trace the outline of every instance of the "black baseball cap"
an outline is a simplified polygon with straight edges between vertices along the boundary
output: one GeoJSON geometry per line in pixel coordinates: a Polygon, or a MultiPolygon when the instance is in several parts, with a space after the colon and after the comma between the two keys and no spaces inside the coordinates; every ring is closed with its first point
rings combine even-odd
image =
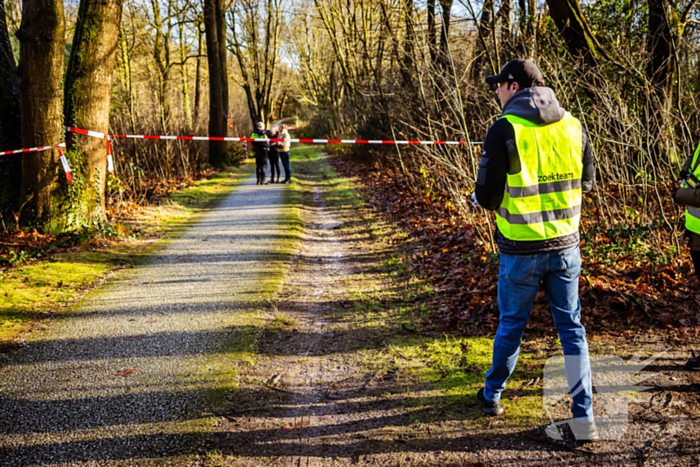
{"type": "Polygon", "coordinates": [[[529,60],[521,58],[516,58],[506,63],[502,68],[500,74],[486,77],[486,83],[493,85],[509,81],[514,81],[519,83],[521,89],[529,88],[544,82],[544,78],[540,70],[534,63],[529,60]]]}

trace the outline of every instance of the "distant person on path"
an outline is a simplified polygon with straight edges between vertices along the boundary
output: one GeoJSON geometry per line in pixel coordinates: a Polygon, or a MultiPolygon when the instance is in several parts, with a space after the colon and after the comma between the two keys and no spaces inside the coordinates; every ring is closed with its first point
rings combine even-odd
{"type": "Polygon", "coordinates": [[[282,183],[291,183],[290,158],[290,149],[291,145],[290,136],[286,124],[282,124],[280,132],[279,137],[284,139],[284,141],[279,148],[281,161],[285,171],[285,178],[282,183]]]}
{"type": "MultiPolygon", "coordinates": [[[[256,162],[257,185],[262,185],[266,183],[265,179],[266,175],[266,168],[268,160],[268,152],[270,148],[270,143],[267,141],[254,141],[252,144],[256,162]]],[[[267,139],[267,134],[265,131],[265,126],[263,122],[258,122],[255,129],[249,138],[263,139],[261,138],[267,139]]]]}
{"type": "MultiPolygon", "coordinates": [[[[271,142],[270,145],[269,155],[269,159],[271,170],[270,179],[270,183],[280,183],[280,177],[281,173],[279,164],[280,156],[279,145],[281,144],[278,142],[271,142]]],[[[267,133],[270,139],[280,139],[278,128],[274,125],[267,133]]]]}
{"type": "Polygon", "coordinates": [[[502,109],[501,117],[488,130],[477,177],[475,197],[478,204],[497,213],[496,239],[501,254],[498,284],[498,302],[500,310],[500,323],[494,340],[492,366],[486,375],[485,386],[477,392],[477,401],[486,415],[499,415],[504,412],[499,399],[516,364],[523,334],[528,322],[531,309],[541,284],[544,288],[564,352],[567,378],[573,401],[571,409],[574,417],[569,424],[578,440],[597,440],[598,436],[593,415],[591,371],[585,329],[580,320],[579,279],[581,264],[578,229],[583,193],[590,192],[594,182],[594,164],[589,140],[579,121],[561,107],[552,89],[544,86],[544,78],[536,65],[527,59],[515,59],[508,62],[498,75],[486,77],[486,82],[495,87],[502,109]]]}
{"type": "MultiPolygon", "coordinates": [[[[700,184],[697,183],[700,181],[700,144],[694,154],[689,156],[683,165],[678,182],[681,189],[685,188],[687,190],[679,190],[676,195],[676,201],[686,205],[685,214],[685,224],[686,230],[685,235],[688,239],[688,245],[696,276],[700,279],[700,184]],[[685,192],[685,199],[679,199],[680,192],[685,192]]],[[[686,369],[691,370],[700,370],[700,357],[689,359],[685,364],[686,369]]]]}

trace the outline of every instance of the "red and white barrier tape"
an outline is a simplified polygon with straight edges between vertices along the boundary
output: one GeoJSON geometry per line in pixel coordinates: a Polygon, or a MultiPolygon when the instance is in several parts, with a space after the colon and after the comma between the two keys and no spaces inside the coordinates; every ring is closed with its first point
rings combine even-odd
{"type": "Polygon", "coordinates": [[[107,139],[107,168],[108,174],[113,175],[115,174],[111,145],[111,139],[109,136],[107,139]]]}
{"type": "MultiPolygon", "coordinates": [[[[75,128],[67,127],[66,131],[82,134],[102,139],[113,138],[148,139],[175,140],[208,141],[249,142],[284,142],[285,140],[281,138],[274,138],[270,139],[260,138],[189,136],[170,136],[148,135],[107,135],[103,133],[75,128]]],[[[397,140],[353,140],[331,139],[291,139],[288,141],[292,143],[343,144],[381,144],[404,145],[474,145],[484,144],[481,142],[447,141],[419,141],[397,140]]]]}
{"type": "Polygon", "coordinates": [[[59,158],[63,167],[65,174],[69,184],[72,184],[73,182],[72,174],[70,166],[67,159],[59,147],[59,158]]]}
{"type": "Polygon", "coordinates": [[[68,183],[73,183],[72,172],[69,163],[67,159],[61,150],[61,148],[65,148],[65,143],[59,143],[61,144],[40,147],[30,148],[21,149],[17,150],[0,152],[0,156],[13,154],[44,151],[49,149],[58,148],[59,154],[59,159],[63,167],[68,183]]]}
{"type": "Polygon", "coordinates": [[[34,152],[38,152],[43,151],[54,148],[65,147],[65,143],[61,143],[56,145],[47,146],[14,150],[10,151],[0,152],[0,156],[21,153],[34,152]]]}

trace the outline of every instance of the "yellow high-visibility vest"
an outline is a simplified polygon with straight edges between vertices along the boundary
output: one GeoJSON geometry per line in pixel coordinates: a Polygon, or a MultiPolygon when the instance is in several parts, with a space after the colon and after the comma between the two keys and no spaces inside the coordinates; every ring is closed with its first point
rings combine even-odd
{"type": "Polygon", "coordinates": [[[581,179],[583,170],[582,153],[582,131],[580,122],[567,112],[559,122],[543,126],[538,125],[520,117],[509,115],[504,116],[514,128],[516,145],[520,161],[521,169],[517,174],[508,174],[504,197],[497,213],[497,225],[502,235],[507,239],[521,241],[532,241],[552,239],[575,233],[578,229],[582,202],[581,179]]]}
{"type": "MultiPolygon", "coordinates": [[[[700,234],[700,209],[690,206],[686,206],[686,213],[685,224],[687,229],[695,233],[700,234]]],[[[700,178],[700,165],[698,162],[698,158],[700,154],[700,144],[695,152],[691,165],[689,168],[696,177],[700,178]]]]}

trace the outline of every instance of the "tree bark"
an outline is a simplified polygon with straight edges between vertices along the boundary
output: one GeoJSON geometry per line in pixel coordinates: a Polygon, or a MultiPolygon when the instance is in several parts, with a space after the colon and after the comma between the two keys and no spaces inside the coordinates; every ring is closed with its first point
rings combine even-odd
{"type": "Polygon", "coordinates": [[[403,0],[403,12],[405,25],[404,52],[402,73],[404,85],[409,85],[412,83],[411,76],[413,70],[415,59],[415,38],[414,15],[414,8],[412,0],[403,0]]]}
{"type": "Polygon", "coordinates": [[[501,6],[498,14],[500,23],[501,39],[501,48],[508,48],[510,44],[511,40],[511,35],[512,31],[511,26],[511,15],[512,7],[511,0],[502,0],[501,6]]]}
{"type": "MultiPolygon", "coordinates": [[[[63,139],[63,93],[62,84],[65,44],[65,24],[62,0],[24,0],[21,26],[16,35],[20,42],[20,54],[19,75],[22,147],[32,147],[59,144],[63,139]]],[[[61,205],[63,198],[59,179],[60,167],[58,149],[25,154],[23,160],[23,194],[31,196],[34,215],[41,228],[51,232],[60,232],[66,228],[67,215],[61,205]]]]}
{"type": "Polygon", "coordinates": [[[186,63],[187,49],[184,34],[184,21],[181,21],[178,27],[179,31],[180,62],[181,60],[180,69],[182,100],[183,110],[187,132],[191,134],[193,127],[192,109],[190,103],[190,91],[188,82],[187,67],[186,63]]]}
{"type": "Polygon", "coordinates": [[[221,82],[223,111],[225,124],[225,130],[227,133],[228,127],[229,101],[228,76],[227,47],[226,32],[227,27],[225,17],[224,0],[216,0],[217,33],[218,41],[221,71],[219,77],[221,82]]]}
{"type": "Polygon", "coordinates": [[[435,0],[427,0],[427,22],[428,46],[430,53],[431,64],[436,65],[437,43],[437,39],[435,19],[435,0]]]}
{"type": "Polygon", "coordinates": [[[439,52],[440,55],[439,60],[444,71],[447,71],[450,65],[449,40],[449,33],[451,22],[451,11],[453,3],[453,0],[440,0],[440,2],[442,13],[442,25],[439,52]]]}
{"type": "Polygon", "coordinates": [[[667,0],[648,0],[649,14],[648,25],[649,29],[647,41],[647,49],[650,56],[650,60],[647,66],[647,77],[649,78],[652,88],[659,92],[667,94],[673,79],[673,74],[675,67],[672,53],[673,47],[673,38],[668,16],[670,12],[671,8],[667,8],[667,0]]]}
{"type": "Polygon", "coordinates": [[[200,125],[201,90],[201,64],[202,60],[201,57],[203,53],[203,32],[201,29],[201,25],[198,25],[198,55],[196,59],[195,86],[194,118],[194,130],[198,132],[200,125]]]}
{"type": "Polygon", "coordinates": [[[590,66],[596,66],[598,59],[597,54],[599,47],[591,33],[586,21],[580,8],[579,0],[547,0],[551,16],[565,41],[571,54],[576,58],[582,59],[584,63],[590,66]]]}
{"type": "MultiPolygon", "coordinates": [[[[65,91],[64,114],[66,126],[87,129],[108,134],[113,72],[118,48],[122,10],[122,0],[81,0],[78,15],[65,82],[65,91]]],[[[79,197],[73,202],[78,210],[76,222],[89,223],[95,220],[101,221],[105,220],[105,202],[107,141],[81,134],[69,133],[66,138],[68,146],[80,162],[74,169],[78,179],[83,181],[75,186],[80,190],[79,197]]]]}
{"type": "MultiPolygon", "coordinates": [[[[209,126],[209,136],[226,137],[227,124],[221,76],[225,73],[221,59],[219,41],[226,39],[219,36],[219,21],[223,22],[224,18],[217,17],[217,12],[224,9],[221,6],[217,7],[217,3],[221,3],[221,0],[204,0],[204,14],[209,72],[209,95],[210,99],[209,126]]],[[[223,166],[227,162],[226,145],[224,141],[210,141],[208,159],[210,164],[217,167],[223,166]]]]}
{"type": "MultiPolygon", "coordinates": [[[[21,144],[20,100],[19,81],[17,70],[6,21],[6,16],[4,0],[0,0],[0,110],[0,151],[19,149],[21,144]]],[[[21,187],[22,161],[23,154],[0,156],[0,215],[10,214],[2,211],[9,208],[13,209],[18,202],[21,187]]]]}
{"type": "Polygon", "coordinates": [[[493,0],[485,0],[483,6],[478,26],[479,42],[477,49],[478,54],[474,60],[474,63],[472,69],[472,79],[476,80],[479,76],[484,62],[484,57],[488,58],[490,70],[490,73],[494,74],[498,73],[497,67],[493,60],[493,59],[489,50],[487,41],[490,36],[491,30],[491,12],[493,8],[493,0]]]}
{"type": "Polygon", "coordinates": [[[2,111],[0,115],[0,151],[18,149],[21,144],[20,102],[19,79],[17,75],[17,68],[5,19],[6,15],[4,0],[0,0],[0,107],[2,111]]]}

